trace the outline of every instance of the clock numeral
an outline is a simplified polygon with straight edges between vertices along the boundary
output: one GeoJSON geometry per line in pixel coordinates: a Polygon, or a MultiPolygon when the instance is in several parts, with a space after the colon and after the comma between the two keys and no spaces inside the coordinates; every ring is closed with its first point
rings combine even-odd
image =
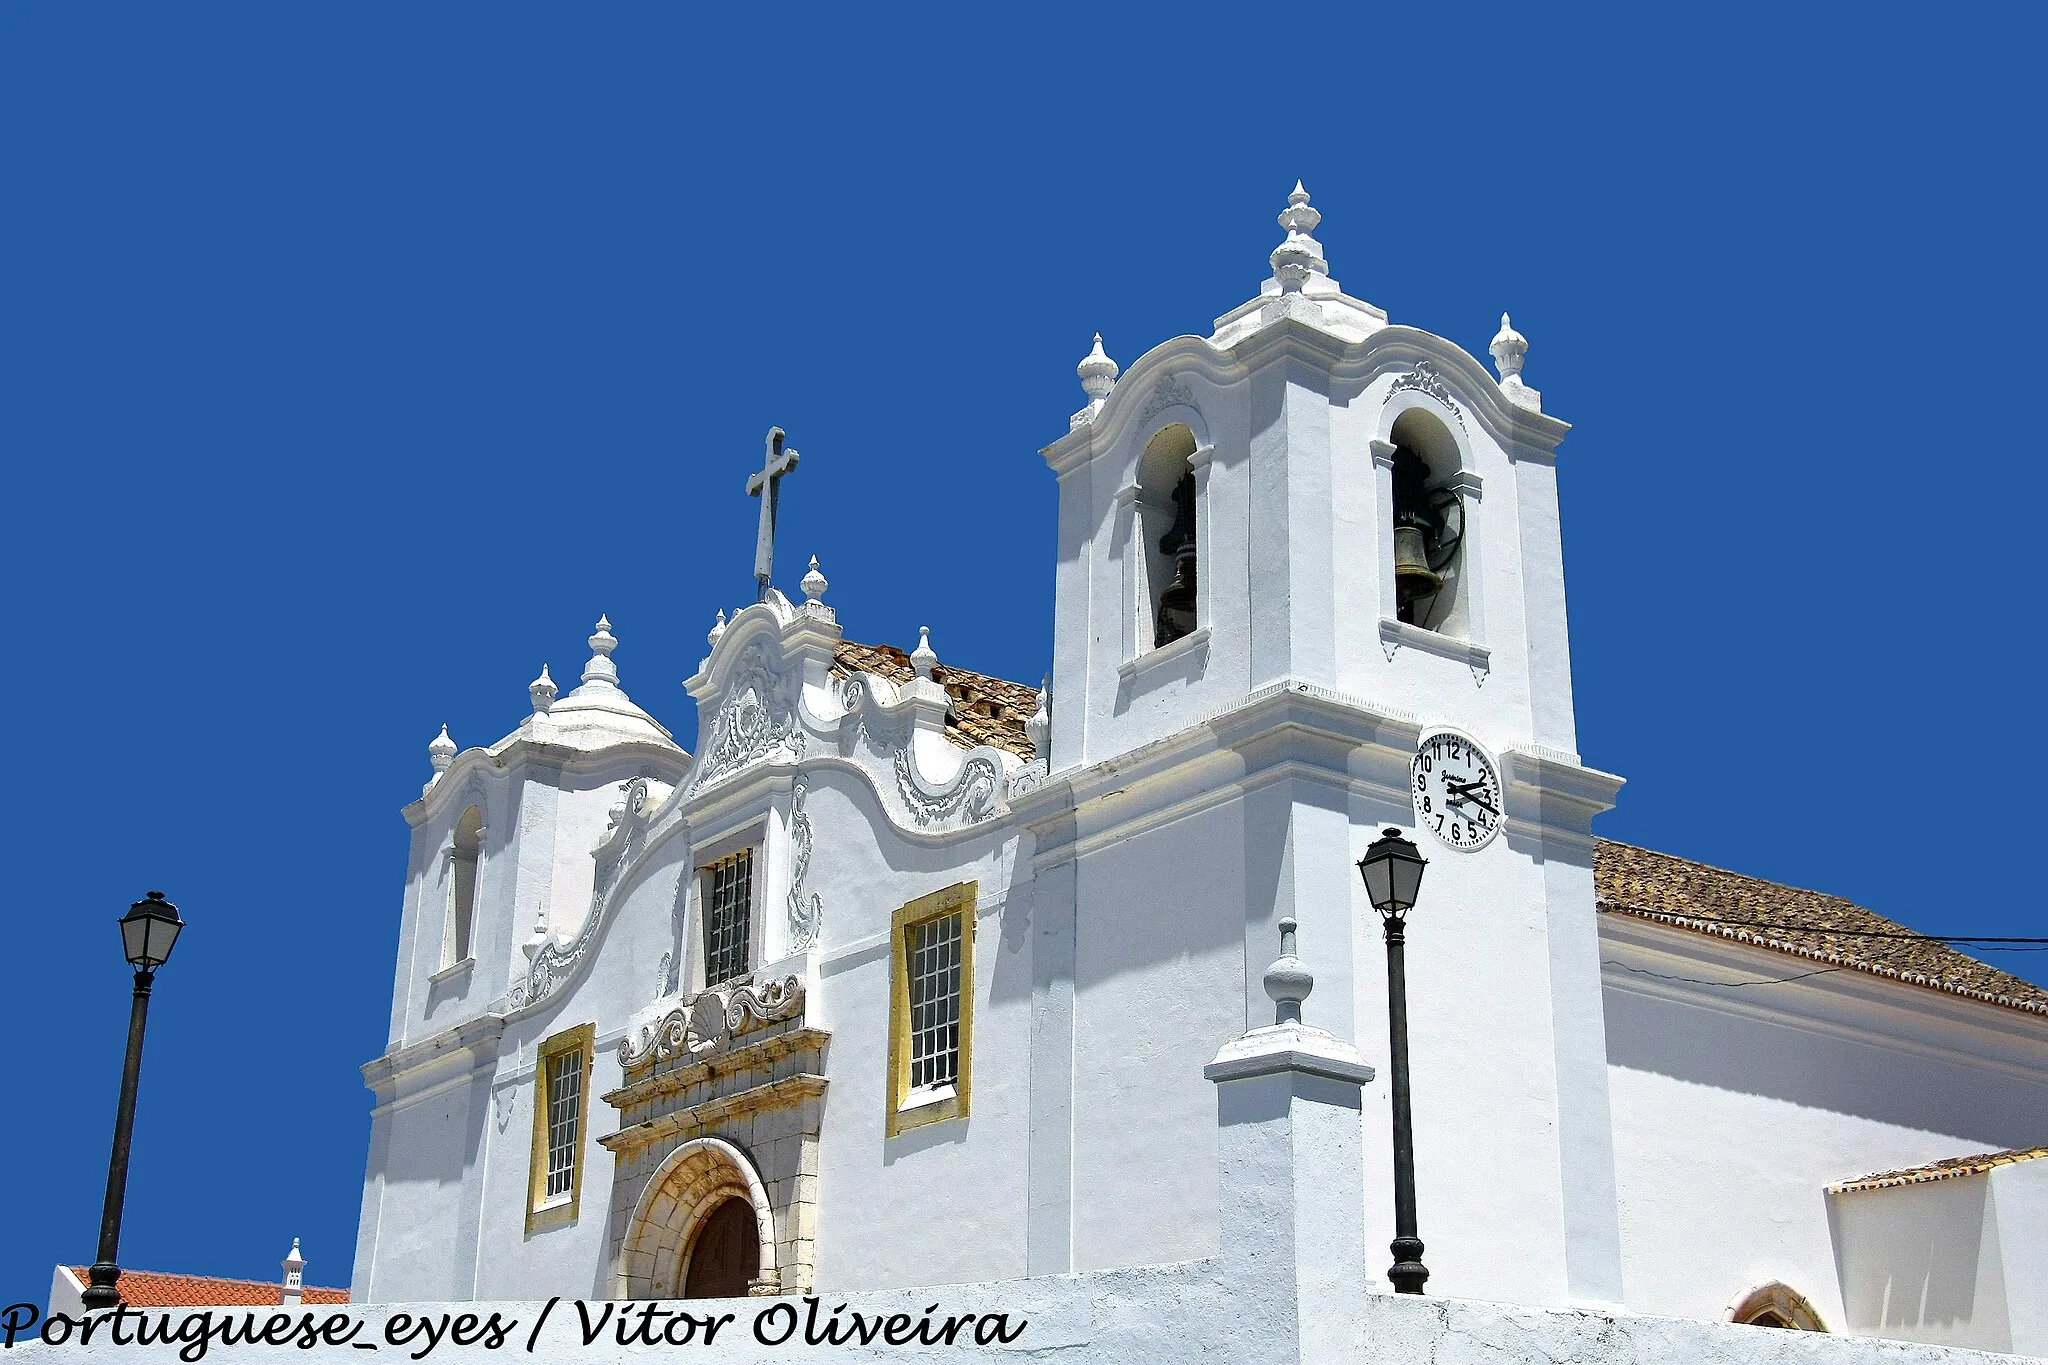
{"type": "Polygon", "coordinates": [[[1422,799],[1422,809],[1425,814],[1431,813],[1432,808],[1431,803],[1431,799],[1428,795],[1424,795],[1422,799]]]}

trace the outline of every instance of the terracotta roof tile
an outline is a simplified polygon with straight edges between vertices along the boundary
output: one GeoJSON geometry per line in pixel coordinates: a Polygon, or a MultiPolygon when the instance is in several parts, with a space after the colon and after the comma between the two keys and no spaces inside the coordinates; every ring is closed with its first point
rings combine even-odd
{"type": "MultiPolygon", "coordinates": [[[[1024,727],[1037,708],[1037,689],[942,664],[933,668],[933,679],[946,688],[953,704],[946,723],[949,736],[966,748],[985,743],[1030,761],[1036,753],[1024,727]]],[[[890,645],[861,645],[843,640],[837,647],[834,673],[842,677],[858,671],[874,673],[900,685],[915,676],[907,653],[890,645]]]]}
{"type": "Polygon", "coordinates": [[[1595,881],[1599,908],[1783,952],[2039,1014],[2048,1014],[2048,991],[2020,979],[1841,898],[1781,885],[1622,843],[1599,840],[1595,852],[1595,881]],[[1872,933],[1901,937],[1868,937],[1872,933]]]}
{"type": "Polygon", "coordinates": [[[1828,1187],[1829,1192],[1839,1194],[1918,1184],[1985,1173],[1999,1166],[2048,1156],[2048,1146],[2024,1149],[2013,1149],[1948,1159],[1913,1168],[1871,1175],[1828,1187]]]}
{"type": "MultiPolygon", "coordinates": [[[[181,1274],[130,1270],[124,1268],[117,1285],[123,1303],[135,1308],[233,1306],[279,1306],[282,1302],[281,1284],[181,1274]]],[[[304,1304],[348,1304],[349,1290],[307,1287],[302,1291],[304,1304]]],[[[70,1267],[80,1284],[89,1283],[89,1267],[70,1267]]]]}

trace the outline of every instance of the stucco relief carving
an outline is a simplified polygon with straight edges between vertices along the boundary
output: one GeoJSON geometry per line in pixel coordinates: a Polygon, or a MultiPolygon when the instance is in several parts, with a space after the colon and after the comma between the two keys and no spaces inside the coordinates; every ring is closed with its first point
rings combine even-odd
{"type": "Polygon", "coordinates": [[[893,755],[898,791],[915,820],[920,826],[935,824],[957,815],[969,824],[994,816],[1002,783],[1001,763],[984,753],[971,754],[950,783],[935,791],[926,789],[917,776],[910,746],[906,743],[896,748],[893,755]]]}
{"type": "Polygon", "coordinates": [[[814,892],[805,896],[805,886],[813,843],[812,827],[805,806],[807,788],[800,776],[794,781],[789,821],[789,829],[793,851],[791,886],[788,896],[788,920],[789,948],[791,952],[807,950],[816,943],[821,930],[822,904],[820,896],[814,892]]]}
{"type": "Polygon", "coordinates": [[[622,1067],[629,1070],[687,1054],[697,1058],[717,1050],[746,1028],[750,1020],[757,1024],[791,1018],[802,1011],[805,993],[802,977],[791,975],[757,985],[741,984],[710,988],[640,1029],[637,1039],[631,1035],[620,1040],[618,1056],[622,1067]]]}
{"type": "Polygon", "coordinates": [[[623,800],[612,808],[606,834],[592,854],[597,862],[591,906],[574,938],[566,944],[544,941],[534,953],[525,980],[514,985],[510,1001],[515,1007],[537,1005],[549,998],[571,974],[590,949],[625,868],[645,845],[651,804],[648,778],[635,777],[622,784],[623,800]]]}
{"type": "Polygon", "coordinates": [[[1150,418],[1167,407],[1177,405],[1192,405],[1192,391],[1184,380],[1166,376],[1158,382],[1140,410],[1139,420],[1143,421],[1150,418]]]}
{"type": "Polygon", "coordinates": [[[909,715],[890,717],[883,713],[864,674],[843,679],[839,694],[847,715],[855,719],[854,739],[863,740],[890,763],[898,795],[915,824],[924,827],[955,820],[962,824],[976,823],[996,815],[1004,785],[1004,768],[995,750],[982,745],[969,752],[959,771],[944,786],[929,787],[917,771],[912,742],[913,730],[909,715]]]}
{"type": "Polygon", "coordinates": [[[1010,774],[1007,784],[1008,798],[1014,800],[1043,787],[1049,775],[1042,764],[1034,763],[1025,766],[1010,774]]]}
{"type": "Polygon", "coordinates": [[[1433,362],[1419,360],[1411,373],[1397,377],[1389,389],[1390,394],[1404,390],[1418,391],[1433,397],[1451,411],[1462,423],[1463,417],[1462,409],[1446,382],[1438,372],[1433,362]]]}
{"type": "Polygon", "coordinates": [[[780,751],[801,759],[806,740],[784,688],[784,675],[772,665],[764,645],[758,640],[747,645],[725,689],[725,695],[710,726],[709,735],[692,784],[694,790],[780,751]]]}

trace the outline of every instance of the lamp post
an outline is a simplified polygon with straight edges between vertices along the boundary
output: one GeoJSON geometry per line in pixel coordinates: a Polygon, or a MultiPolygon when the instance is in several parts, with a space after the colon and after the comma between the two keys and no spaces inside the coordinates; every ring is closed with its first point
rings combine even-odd
{"type": "Polygon", "coordinates": [[[1424,1246],[1417,1233],[1412,1124],[1410,1103],[1405,981],[1405,914],[1414,906],[1426,861],[1397,828],[1386,828],[1358,864],[1371,903],[1382,916],[1387,951],[1396,1235],[1389,1246],[1395,1260],[1387,1275],[1398,1293],[1421,1294],[1429,1273],[1421,1259],[1424,1246]]]}
{"type": "Polygon", "coordinates": [[[151,891],[119,921],[126,959],[135,969],[130,1023],[96,1261],[89,1269],[89,1283],[81,1295],[87,1311],[111,1310],[119,1305],[117,1256],[147,1008],[155,969],[165,963],[184,924],[175,908],[160,891],[151,891]]]}

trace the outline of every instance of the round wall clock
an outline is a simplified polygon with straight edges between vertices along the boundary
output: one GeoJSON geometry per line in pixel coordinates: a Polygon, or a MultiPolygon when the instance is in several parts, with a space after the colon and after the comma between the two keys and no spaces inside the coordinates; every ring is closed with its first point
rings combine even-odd
{"type": "Polygon", "coordinates": [[[1500,830],[1503,813],[1502,791],[1496,764],[1471,738],[1450,729],[1425,733],[1411,762],[1411,796],[1417,823],[1455,850],[1470,851],[1483,847],[1500,830]]]}

